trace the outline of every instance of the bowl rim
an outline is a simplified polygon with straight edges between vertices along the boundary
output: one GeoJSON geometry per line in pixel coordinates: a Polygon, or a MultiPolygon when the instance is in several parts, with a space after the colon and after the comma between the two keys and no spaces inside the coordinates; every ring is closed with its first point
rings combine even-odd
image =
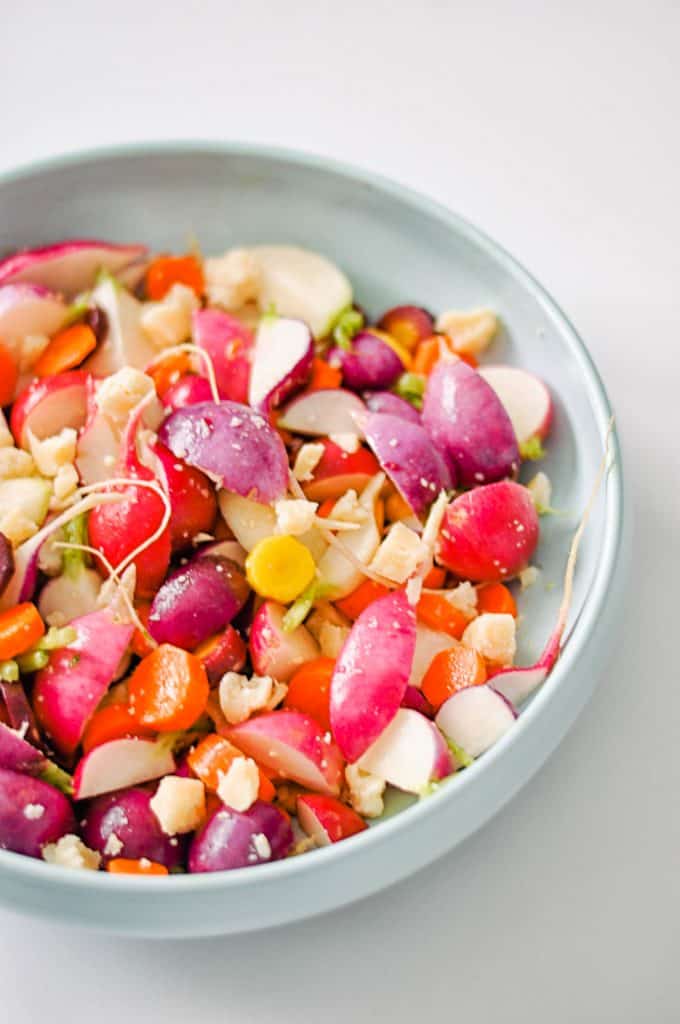
{"type": "MultiPolygon", "coordinates": [[[[258,866],[254,873],[247,867],[221,872],[175,875],[169,888],[167,878],[127,876],[90,871],[76,871],[0,849],[0,871],[43,884],[47,879],[78,890],[95,890],[98,895],[162,891],[169,896],[177,892],[223,890],[293,878],[312,869],[319,870],[387,841],[396,832],[438,812],[440,804],[452,799],[460,790],[474,785],[479,775],[523,741],[558,687],[565,680],[590,638],[601,615],[615,571],[624,528],[624,485],[620,441],[615,422],[610,435],[610,459],[606,482],[603,543],[591,587],[565,641],[562,654],[547,679],[512,727],[485,755],[430,796],[406,808],[352,838],[311,852],[313,856],[297,856],[258,866]]],[[[553,322],[582,372],[603,448],[613,414],[605,386],[583,340],[563,310],[535,277],[499,243],[441,202],[427,196],[409,186],[364,167],[308,151],[254,142],[194,138],[125,143],[83,149],[39,159],[0,173],[0,196],[3,187],[23,180],[83,164],[158,155],[175,156],[197,154],[254,158],[285,163],[294,168],[330,173],[360,186],[369,186],[418,211],[424,211],[473,244],[525,288],[553,322]]]]}

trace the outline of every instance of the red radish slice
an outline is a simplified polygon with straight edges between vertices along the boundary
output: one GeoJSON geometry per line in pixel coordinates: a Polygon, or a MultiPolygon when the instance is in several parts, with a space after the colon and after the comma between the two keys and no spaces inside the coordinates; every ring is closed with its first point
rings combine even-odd
{"type": "Polygon", "coordinates": [[[363,446],[355,452],[349,453],[331,440],[324,439],[318,443],[323,445],[324,451],[313,472],[313,482],[304,482],[304,491],[309,500],[320,502],[330,498],[340,498],[349,488],[359,492],[365,488],[371,477],[378,473],[380,468],[376,457],[363,446]]]}
{"type": "Polygon", "coordinates": [[[247,755],[253,758],[264,770],[318,792],[335,795],[339,793],[343,775],[343,761],[341,753],[337,746],[323,731],[317,722],[308,715],[292,710],[284,709],[259,715],[225,731],[225,736],[247,755]]]}
{"type": "Polygon", "coordinates": [[[418,712],[429,718],[434,718],[434,709],[422,692],[415,686],[408,684],[401,704],[402,708],[408,708],[418,712]]]}
{"type": "Polygon", "coordinates": [[[337,660],[330,688],[330,717],[333,734],[345,758],[351,762],[358,760],[383,732],[396,715],[404,696],[414,656],[416,631],[415,612],[402,591],[396,591],[374,602],[357,618],[337,660]]]}
{"type": "Polygon", "coordinates": [[[0,339],[18,357],[23,339],[28,335],[45,335],[50,336],[58,331],[65,321],[68,314],[68,308],[58,295],[41,286],[27,283],[3,285],[0,289],[0,339]]]}
{"type": "Polygon", "coordinates": [[[211,358],[215,373],[220,397],[234,402],[247,403],[254,339],[253,332],[235,317],[215,309],[197,310],[192,316],[192,336],[195,344],[211,358]]]}
{"type": "Polygon", "coordinates": [[[365,413],[365,404],[353,393],[343,389],[327,389],[307,393],[293,400],[284,410],[278,419],[278,426],[293,432],[309,436],[325,436],[346,434],[360,437],[361,432],[353,415],[365,413]]]}
{"type": "Polygon", "coordinates": [[[500,739],[511,727],[517,717],[517,713],[511,703],[491,686],[485,684],[462,689],[452,695],[441,707],[436,718],[436,724],[446,737],[470,757],[475,758],[481,755],[500,739]]]}
{"type": "Polygon", "coordinates": [[[404,791],[417,794],[425,792],[430,782],[444,778],[453,772],[454,766],[449,748],[435,724],[417,711],[401,707],[394,718],[377,740],[360,758],[359,766],[366,771],[383,779],[388,783],[404,791]]]}
{"type": "Polygon", "coordinates": [[[87,414],[88,382],[92,379],[86,371],[76,370],[36,379],[19,394],[13,405],[10,420],[10,426],[18,446],[28,449],[28,429],[41,440],[59,433],[65,427],[80,429],[85,423],[87,414]]]}
{"type": "Polygon", "coordinates": [[[27,281],[61,292],[70,297],[92,286],[99,271],[103,269],[114,275],[119,271],[144,255],[148,251],[143,245],[122,245],[94,240],[69,240],[21,252],[0,263],[0,283],[27,281]]]}
{"type": "Polygon", "coordinates": [[[450,490],[454,482],[443,457],[433,445],[430,436],[420,424],[410,422],[401,417],[386,413],[368,413],[358,419],[369,444],[379,461],[382,469],[387,473],[401,495],[417,516],[422,515],[443,490],[450,490]]]}
{"type": "Polygon", "coordinates": [[[493,365],[480,368],[478,372],[493,389],[501,401],[511,420],[519,446],[528,441],[533,437],[545,438],[550,430],[553,412],[553,405],[549,390],[539,378],[523,369],[509,366],[493,365]]]}
{"type": "Polygon", "coordinates": [[[334,797],[321,794],[304,794],[297,798],[297,817],[302,828],[315,842],[319,848],[348,838],[366,829],[366,823],[357,813],[334,797]]]}
{"type": "Polygon", "coordinates": [[[286,611],[285,607],[273,601],[265,601],[260,607],[255,615],[251,626],[249,643],[252,662],[256,673],[260,675],[268,675],[285,683],[300,666],[319,655],[318,645],[305,626],[301,625],[291,632],[285,632],[283,628],[283,618],[286,611]]]}
{"type": "Polygon", "coordinates": [[[73,779],[73,795],[75,800],[85,799],[157,779],[174,771],[175,763],[172,753],[166,744],[142,739],[118,739],[106,742],[93,749],[79,761],[73,779]]]}
{"type": "Polygon", "coordinates": [[[117,669],[130,641],[134,626],[117,622],[109,609],[103,609],[73,620],[70,624],[76,631],[76,640],[67,647],[51,652],[49,664],[36,674],[33,695],[34,709],[39,722],[59,750],[66,755],[72,754],[80,742],[87,723],[115,677],[117,669]]]}
{"type": "Polygon", "coordinates": [[[261,320],[256,333],[249,387],[249,402],[251,406],[266,411],[279,405],[306,382],[311,372],[314,350],[312,335],[304,321],[278,316],[266,316],[261,320]]]}
{"type": "Polygon", "coordinates": [[[45,758],[43,753],[30,743],[18,732],[1,722],[0,723],[0,768],[27,774],[38,775],[45,765],[45,758]]]}

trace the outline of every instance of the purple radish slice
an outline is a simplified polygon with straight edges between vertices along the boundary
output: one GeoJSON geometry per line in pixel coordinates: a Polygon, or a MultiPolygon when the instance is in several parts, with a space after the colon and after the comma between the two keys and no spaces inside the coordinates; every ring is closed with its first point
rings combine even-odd
{"type": "Polygon", "coordinates": [[[172,413],[162,424],[159,431],[159,440],[179,458],[201,470],[221,487],[265,504],[275,501],[286,493],[288,482],[288,457],[281,438],[260,413],[234,402],[224,401],[218,405],[211,402],[201,403],[172,413]]]}
{"type": "Polygon", "coordinates": [[[69,801],[60,791],[47,783],[27,775],[0,768],[0,849],[39,858],[43,847],[74,831],[76,826],[73,810],[69,801]]]}
{"type": "Polygon", "coordinates": [[[5,591],[15,571],[14,552],[11,544],[5,535],[0,532],[0,596],[5,591]]]}
{"type": "Polygon", "coordinates": [[[0,694],[4,702],[11,728],[17,731],[35,747],[42,750],[44,746],[33,712],[22,683],[20,681],[12,682],[0,681],[0,694]]]}
{"type": "Polygon", "coordinates": [[[85,799],[157,779],[174,772],[175,760],[166,742],[140,739],[116,739],[104,743],[88,752],[78,763],[73,778],[73,795],[75,800],[85,799]]]}
{"type": "Polygon", "coordinates": [[[0,723],[0,768],[24,774],[39,775],[45,765],[46,761],[43,753],[30,743],[18,732],[1,722],[0,723]]]}
{"type": "Polygon", "coordinates": [[[310,436],[325,436],[345,434],[360,435],[354,415],[365,413],[364,403],[354,393],[343,389],[325,389],[305,394],[293,400],[283,411],[278,420],[278,426],[295,433],[310,436]]]}
{"type": "Polygon", "coordinates": [[[367,407],[372,412],[390,414],[411,422],[417,424],[421,422],[420,414],[411,403],[390,391],[366,392],[363,397],[367,407]]]}
{"type": "Polygon", "coordinates": [[[417,794],[424,793],[431,782],[440,780],[453,773],[454,765],[450,750],[436,725],[417,711],[402,707],[376,741],[359,760],[359,767],[403,791],[417,794]]]}
{"type": "Polygon", "coordinates": [[[144,857],[154,862],[162,864],[170,870],[183,866],[186,849],[186,839],[182,836],[172,837],[165,834],[150,806],[153,793],[141,788],[129,788],[94,798],[87,806],[82,831],[83,838],[88,847],[99,852],[102,856],[104,863],[115,857],[138,859],[144,857]]]}
{"type": "Polygon", "coordinates": [[[422,515],[443,490],[450,490],[454,484],[445,460],[433,445],[430,437],[423,427],[399,417],[385,413],[370,413],[359,421],[368,443],[384,469],[404,499],[418,516],[422,515]]]}
{"type": "Polygon", "coordinates": [[[190,873],[197,873],[229,870],[271,862],[286,857],[293,847],[294,839],[290,823],[284,814],[276,807],[262,801],[257,801],[245,812],[238,812],[226,807],[215,812],[193,839],[189,853],[188,867],[190,873]]]}
{"type": "Polygon", "coordinates": [[[103,269],[113,275],[144,255],[148,249],[141,245],[122,245],[94,240],[68,240],[24,251],[9,257],[0,263],[0,284],[24,281],[50,288],[71,297],[93,285],[98,272],[103,269]]]}
{"type": "Polygon", "coordinates": [[[279,405],[305,384],[311,372],[314,352],[313,337],[304,321],[269,315],[263,317],[256,332],[249,386],[249,405],[266,412],[279,405]]]}
{"type": "Polygon", "coordinates": [[[428,379],[422,413],[422,422],[435,444],[446,458],[457,479],[459,487],[471,487],[513,476],[519,468],[520,456],[512,422],[492,387],[473,369],[461,359],[450,362],[441,362],[436,365],[428,379]]]}
{"type": "Polygon", "coordinates": [[[477,758],[497,742],[511,727],[517,717],[517,713],[511,703],[488,683],[463,689],[453,694],[441,707],[436,718],[436,725],[448,739],[471,758],[477,758]]]}
{"type": "Polygon", "coordinates": [[[343,384],[354,391],[389,389],[403,372],[404,366],[395,351],[381,339],[369,331],[362,331],[353,338],[351,350],[336,348],[329,353],[328,360],[330,364],[340,366],[343,374],[343,384]]]}

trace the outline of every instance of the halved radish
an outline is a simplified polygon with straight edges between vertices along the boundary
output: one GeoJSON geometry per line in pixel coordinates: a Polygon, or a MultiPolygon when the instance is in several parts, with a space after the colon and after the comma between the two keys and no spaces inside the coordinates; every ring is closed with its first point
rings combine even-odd
{"type": "Polygon", "coordinates": [[[436,724],[446,737],[470,757],[475,758],[481,755],[500,739],[510,728],[517,717],[517,713],[511,703],[488,683],[462,689],[453,694],[441,707],[436,718],[436,724]]]}
{"type": "Polygon", "coordinates": [[[45,765],[45,757],[43,753],[25,739],[19,732],[0,722],[0,768],[27,774],[38,775],[45,765]]]}
{"type": "Polygon", "coordinates": [[[108,329],[106,336],[85,364],[86,368],[95,375],[107,376],[129,365],[142,370],[157,357],[157,350],[142,329],[140,322],[142,304],[112,278],[107,275],[91,293],[91,303],[103,310],[107,318],[108,329]]]}
{"type": "Polygon", "coordinates": [[[85,799],[157,779],[174,771],[176,763],[167,743],[141,739],[118,739],[109,741],[94,748],[79,761],[73,779],[73,795],[75,800],[85,799]]]}
{"type": "Polygon", "coordinates": [[[0,768],[0,850],[8,850],[36,858],[40,857],[43,846],[56,841],[63,835],[75,831],[76,824],[72,806],[67,797],[52,785],[27,775],[0,768]]]}
{"type": "Polygon", "coordinates": [[[132,262],[141,258],[148,251],[143,245],[123,245],[94,240],[68,240],[24,251],[9,257],[0,263],[0,283],[28,281],[61,292],[68,296],[72,296],[92,286],[99,271],[103,269],[114,275],[132,262]]]}
{"type": "Polygon", "coordinates": [[[18,360],[24,338],[29,335],[43,335],[50,336],[58,331],[65,321],[68,314],[68,308],[58,295],[41,286],[27,283],[19,283],[0,286],[0,338],[3,344],[9,347],[18,360]]]}
{"type": "Polygon", "coordinates": [[[250,249],[260,268],[261,275],[260,304],[262,309],[274,308],[280,316],[298,317],[308,324],[315,338],[325,337],[330,331],[339,314],[352,304],[352,289],[349,280],[339,268],[318,253],[305,249],[282,245],[261,245],[250,249]]]}
{"type": "MultiPolygon", "coordinates": [[[[219,393],[221,398],[245,404],[248,400],[248,394],[254,336],[252,331],[234,316],[216,309],[199,309],[192,314],[192,336],[194,343],[210,357],[215,373],[219,393]]],[[[203,375],[204,369],[202,359],[199,372],[203,375]]]]}
{"type": "Polygon", "coordinates": [[[291,632],[285,632],[283,628],[283,619],[286,611],[285,607],[269,599],[263,603],[255,614],[251,627],[249,645],[253,666],[257,675],[267,675],[285,683],[300,666],[319,655],[319,648],[311,633],[302,625],[291,632]]]}
{"type": "Polygon", "coordinates": [[[395,415],[386,413],[369,413],[359,417],[358,421],[373,452],[401,495],[417,516],[422,515],[443,490],[450,490],[455,482],[443,457],[432,443],[430,436],[422,426],[395,415]]]}
{"type": "Polygon", "coordinates": [[[418,711],[401,707],[394,718],[379,737],[359,759],[360,768],[383,779],[388,783],[404,791],[412,793],[423,793],[430,782],[439,780],[453,773],[454,765],[449,748],[437,726],[418,711]]]}
{"type": "Polygon", "coordinates": [[[256,332],[249,387],[249,402],[251,406],[266,411],[279,405],[293,393],[304,385],[311,372],[314,349],[312,336],[306,324],[301,320],[277,316],[264,316],[256,332]]]}
{"type": "Polygon", "coordinates": [[[294,399],[283,411],[278,420],[278,426],[293,432],[310,436],[326,436],[344,434],[360,436],[361,432],[353,415],[365,413],[364,403],[352,392],[338,388],[311,392],[294,399]]]}
{"type": "Polygon", "coordinates": [[[535,437],[542,439],[546,437],[550,429],[553,412],[553,405],[550,393],[543,381],[533,374],[523,369],[504,365],[493,365],[480,368],[478,372],[493,389],[500,399],[511,420],[519,446],[535,437]]]}
{"type": "Polygon", "coordinates": [[[351,762],[358,760],[383,732],[396,715],[406,690],[414,654],[416,632],[415,613],[403,591],[395,591],[372,603],[356,620],[336,662],[330,689],[330,717],[333,734],[345,758],[351,762]]]}
{"type": "Polygon", "coordinates": [[[10,424],[17,446],[29,449],[28,430],[41,440],[59,433],[65,427],[79,429],[86,423],[89,374],[81,369],[36,379],[19,394],[12,407],[10,424]]]}
{"type": "Polygon", "coordinates": [[[343,775],[343,761],[341,753],[337,746],[323,731],[317,722],[308,715],[293,710],[284,709],[256,716],[241,724],[228,729],[225,734],[239,749],[255,760],[264,770],[318,792],[335,795],[339,793],[343,775]]]}
{"type": "Polygon", "coordinates": [[[317,793],[299,795],[297,801],[297,817],[302,828],[315,842],[318,847],[323,847],[350,837],[366,829],[366,822],[354,811],[335,797],[317,793]]]}

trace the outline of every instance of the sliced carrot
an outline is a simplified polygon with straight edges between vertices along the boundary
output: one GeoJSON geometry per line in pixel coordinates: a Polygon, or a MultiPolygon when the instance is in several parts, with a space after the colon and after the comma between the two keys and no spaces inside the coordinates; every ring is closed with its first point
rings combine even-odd
{"type": "Polygon", "coordinates": [[[456,639],[460,639],[468,624],[468,620],[464,614],[444,597],[436,594],[423,593],[420,598],[416,609],[417,619],[434,630],[446,633],[456,639]]]}
{"type": "Polygon", "coordinates": [[[385,504],[385,513],[389,522],[396,522],[414,517],[413,510],[406,501],[397,491],[389,496],[385,504]]]}
{"type": "Polygon", "coordinates": [[[18,367],[12,354],[9,348],[0,342],[0,406],[6,406],[12,402],[16,388],[18,377],[18,367]]]}
{"type": "Polygon", "coordinates": [[[436,336],[425,339],[418,344],[413,357],[412,368],[412,372],[428,376],[440,358],[440,349],[439,338],[436,336]]]}
{"type": "Polygon", "coordinates": [[[517,607],[513,596],[509,589],[503,584],[499,582],[480,586],[477,591],[477,609],[479,613],[504,613],[517,617],[517,607]]]}
{"type": "Polygon", "coordinates": [[[81,364],[85,359],[97,347],[97,338],[91,327],[83,323],[78,323],[61,331],[54,335],[36,363],[33,372],[40,377],[54,375],[73,369],[81,364]]]}
{"type": "Polygon", "coordinates": [[[429,666],[421,685],[422,692],[435,709],[439,709],[444,702],[457,691],[471,686],[483,684],[487,678],[484,660],[478,652],[459,643],[449,649],[438,653],[429,666]]]}
{"type": "Polygon", "coordinates": [[[333,498],[326,498],[320,505],[317,511],[317,515],[324,518],[329,518],[336,503],[337,499],[333,498]]]}
{"type": "MultiPolygon", "coordinates": [[[[204,784],[206,788],[212,792],[217,792],[221,776],[227,773],[231,764],[236,758],[244,756],[242,751],[225,738],[216,734],[210,734],[203,739],[187,756],[188,763],[192,771],[204,784]]],[[[258,794],[259,799],[269,802],[273,800],[276,794],[275,788],[265,773],[259,768],[260,782],[258,794]]]]}
{"type": "Polygon", "coordinates": [[[340,368],[331,366],[323,359],[316,357],[313,359],[312,374],[308,386],[308,390],[313,391],[340,388],[342,380],[342,372],[340,368]]]}
{"type": "Polygon", "coordinates": [[[319,657],[308,662],[295,672],[288,684],[288,689],[283,706],[311,715],[325,730],[330,730],[330,685],[336,661],[328,657],[319,657]]]}
{"type": "MultiPolygon", "coordinates": [[[[136,628],[132,636],[131,645],[132,652],[142,659],[154,650],[154,646],[149,637],[138,628],[136,628]]],[[[140,619],[145,626],[147,625],[151,607],[151,601],[139,600],[136,605],[136,610],[140,619]]]]}
{"type": "Polygon", "coordinates": [[[25,652],[45,634],[45,625],[35,605],[30,602],[25,602],[0,613],[0,661],[9,660],[25,652]]]}
{"type": "Polygon", "coordinates": [[[153,300],[160,300],[165,296],[172,286],[179,283],[185,285],[193,290],[198,297],[202,296],[204,289],[204,277],[201,265],[197,258],[191,254],[183,256],[161,256],[154,260],[147,269],[146,276],[146,291],[149,298],[153,300]]]}
{"type": "Polygon", "coordinates": [[[124,858],[113,858],[106,864],[106,869],[109,873],[118,874],[124,874],[142,876],[164,876],[169,874],[167,867],[159,863],[151,861],[145,858],[136,859],[124,858]]]}
{"type": "Polygon", "coordinates": [[[137,725],[132,717],[129,706],[125,704],[111,704],[96,711],[86,727],[82,741],[83,752],[87,753],[91,750],[111,740],[131,737],[138,738],[152,738],[154,734],[153,730],[137,725]]]}
{"type": "Polygon", "coordinates": [[[440,589],[444,586],[446,579],[446,570],[443,569],[437,566],[433,566],[432,568],[424,579],[423,586],[429,589],[440,589]]]}
{"type": "Polygon", "coordinates": [[[475,356],[470,353],[456,353],[462,361],[463,361],[475,370],[479,365],[479,363],[475,356]]]}
{"type": "Polygon", "coordinates": [[[128,689],[136,723],[161,732],[189,729],[205,710],[209,694],[209,684],[205,670],[200,660],[188,652],[169,644],[162,644],[140,662],[129,681],[128,689]]]}
{"type": "Polygon", "coordinates": [[[366,579],[351,593],[345,597],[336,601],[334,606],[351,620],[356,620],[363,611],[372,603],[379,598],[385,596],[390,592],[388,588],[370,579],[366,579]]]}
{"type": "Polygon", "coordinates": [[[157,360],[145,371],[154,381],[158,396],[162,398],[167,391],[185,375],[193,372],[193,364],[191,354],[183,351],[170,353],[157,360]]]}

